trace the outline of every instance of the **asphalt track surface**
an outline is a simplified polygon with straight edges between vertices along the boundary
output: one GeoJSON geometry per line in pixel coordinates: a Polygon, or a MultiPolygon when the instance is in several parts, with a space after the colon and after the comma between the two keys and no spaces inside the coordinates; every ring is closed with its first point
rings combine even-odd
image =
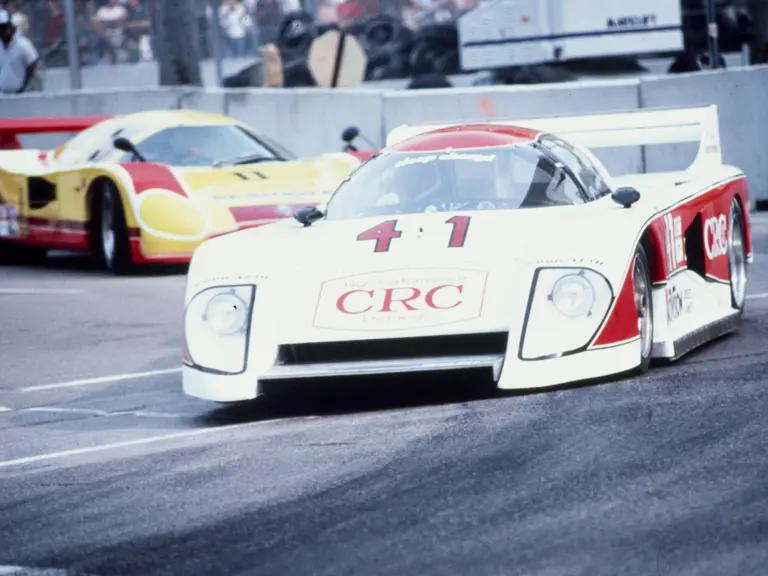
{"type": "Polygon", "coordinates": [[[327,390],[307,389],[243,407],[221,407],[182,396],[178,366],[183,274],[114,279],[71,256],[53,257],[44,268],[0,268],[0,568],[0,574],[181,575],[524,575],[763,576],[768,561],[768,214],[753,216],[756,262],[750,269],[748,310],[741,331],[639,378],[524,395],[497,396],[473,382],[392,383],[327,390]]]}

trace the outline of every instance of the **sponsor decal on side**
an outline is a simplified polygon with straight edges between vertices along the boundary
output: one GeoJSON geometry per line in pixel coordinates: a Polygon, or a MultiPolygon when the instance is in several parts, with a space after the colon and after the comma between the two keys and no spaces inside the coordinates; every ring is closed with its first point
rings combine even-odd
{"type": "Polygon", "coordinates": [[[257,284],[261,281],[267,280],[270,276],[262,274],[239,274],[237,275],[230,275],[209,277],[194,283],[193,288],[216,286],[224,286],[246,284],[257,284]]]}
{"type": "Polygon", "coordinates": [[[693,305],[692,292],[691,288],[678,289],[677,286],[668,286],[666,290],[667,306],[667,320],[670,325],[681,316],[690,313],[693,305]]]}
{"type": "Polygon", "coordinates": [[[395,270],[356,275],[326,281],[322,284],[313,323],[313,327],[340,330],[387,330],[414,329],[470,320],[479,317],[482,311],[488,273],[484,271],[439,269],[421,270],[395,270]]]}
{"type": "Polygon", "coordinates": [[[19,216],[16,206],[10,205],[0,204],[0,237],[15,237],[20,235],[19,216]]]}
{"type": "Polygon", "coordinates": [[[406,158],[397,162],[394,166],[396,168],[417,164],[425,164],[436,161],[448,161],[465,160],[477,162],[492,162],[496,159],[496,154],[478,154],[466,153],[446,152],[441,154],[435,154],[406,158]]]}
{"type": "Polygon", "coordinates": [[[608,17],[606,25],[607,29],[624,28],[643,28],[655,26],[657,25],[657,16],[654,14],[647,14],[643,15],[631,15],[614,18],[608,17]]]}
{"type": "Polygon", "coordinates": [[[687,264],[681,221],[681,216],[673,216],[671,213],[664,216],[665,240],[665,244],[667,267],[667,273],[673,272],[687,264]]]}
{"type": "Polygon", "coordinates": [[[705,253],[710,261],[722,256],[727,255],[728,241],[728,223],[725,215],[721,215],[712,217],[706,220],[704,224],[704,241],[705,253]]]}
{"type": "Polygon", "coordinates": [[[590,258],[571,256],[556,258],[546,258],[529,261],[529,264],[538,265],[569,266],[592,266],[601,267],[605,265],[605,261],[590,258]]]}

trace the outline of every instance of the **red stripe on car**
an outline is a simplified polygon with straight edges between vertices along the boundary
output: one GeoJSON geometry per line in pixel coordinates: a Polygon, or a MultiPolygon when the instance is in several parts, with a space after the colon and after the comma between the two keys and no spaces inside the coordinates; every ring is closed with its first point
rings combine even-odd
{"type": "Polygon", "coordinates": [[[176,177],[168,166],[163,164],[137,162],[135,163],[125,163],[121,165],[128,173],[133,181],[136,194],[140,194],[151,189],[161,189],[176,193],[187,198],[187,195],[176,177]]]}

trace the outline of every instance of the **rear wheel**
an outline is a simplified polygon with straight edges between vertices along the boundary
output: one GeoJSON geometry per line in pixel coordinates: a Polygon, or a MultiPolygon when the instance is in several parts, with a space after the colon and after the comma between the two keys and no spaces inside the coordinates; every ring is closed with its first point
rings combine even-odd
{"type": "Polygon", "coordinates": [[[652,286],[647,256],[643,246],[639,245],[635,253],[632,264],[632,276],[634,296],[637,312],[637,322],[640,338],[641,349],[639,366],[635,369],[637,373],[646,373],[650,367],[653,345],[653,315],[652,286]]]}
{"type": "Polygon", "coordinates": [[[92,208],[91,233],[93,250],[102,265],[115,274],[127,274],[133,271],[135,267],[131,256],[129,236],[120,194],[114,184],[104,180],[94,193],[92,208]]]}
{"type": "Polygon", "coordinates": [[[729,220],[728,251],[729,271],[729,277],[731,289],[732,306],[741,312],[744,310],[746,299],[747,273],[746,252],[744,241],[745,233],[744,218],[742,209],[738,200],[734,199],[731,205],[729,220]]]}

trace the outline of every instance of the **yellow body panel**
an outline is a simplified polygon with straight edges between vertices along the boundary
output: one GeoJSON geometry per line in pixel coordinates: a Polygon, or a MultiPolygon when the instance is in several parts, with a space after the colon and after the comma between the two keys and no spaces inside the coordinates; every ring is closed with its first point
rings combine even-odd
{"type": "Polygon", "coordinates": [[[185,261],[200,243],[210,236],[291,216],[297,206],[316,205],[327,201],[337,185],[360,164],[354,157],[343,153],[285,161],[274,161],[223,167],[176,167],[135,162],[123,165],[127,153],[115,149],[111,141],[116,133],[128,137],[140,150],[142,141],[166,129],[184,126],[238,125],[262,138],[253,128],[222,115],[182,110],[164,110],[144,112],[111,118],[80,133],[44,157],[34,150],[0,151],[0,240],[9,235],[3,232],[3,219],[17,218],[16,239],[43,246],[89,249],[90,196],[108,181],[119,191],[135,261],[173,260],[185,261]]]}

